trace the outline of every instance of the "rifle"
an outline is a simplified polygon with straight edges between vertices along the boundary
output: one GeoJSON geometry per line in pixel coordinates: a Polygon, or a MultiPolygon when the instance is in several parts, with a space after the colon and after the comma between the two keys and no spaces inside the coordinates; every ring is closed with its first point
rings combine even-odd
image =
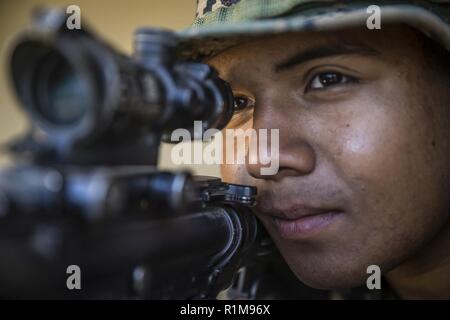
{"type": "Polygon", "coordinates": [[[14,164],[0,171],[0,297],[17,298],[104,298],[213,299],[226,288],[234,289],[234,298],[257,298],[258,279],[242,281],[242,270],[255,270],[272,251],[272,246],[263,229],[249,209],[255,203],[256,191],[255,187],[223,183],[219,178],[195,177],[184,171],[172,173],[158,170],[156,166],[160,144],[175,127],[191,129],[194,120],[202,120],[204,128],[225,128],[233,113],[233,95],[228,85],[206,64],[178,60],[176,54],[178,40],[174,32],[155,28],[140,28],[134,34],[134,52],[131,57],[121,54],[87,28],[70,30],[66,26],[66,14],[57,8],[35,12],[32,26],[17,36],[11,48],[10,72],[14,89],[30,124],[28,131],[21,137],[8,144],[7,150],[15,159],[14,164]],[[81,290],[68,290],[68,270],[74,266],[81,271],[81,290]]]}

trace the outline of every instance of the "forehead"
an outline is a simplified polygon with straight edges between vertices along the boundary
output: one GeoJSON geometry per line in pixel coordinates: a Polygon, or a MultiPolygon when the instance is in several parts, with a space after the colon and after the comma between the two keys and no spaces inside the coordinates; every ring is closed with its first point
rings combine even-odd
{"type": "Polygon", "coordinates": [[[277,35],[269,35],[245,42],[224,51],[211,58],[207,62],[223,72],[228,72],[234,69],[239,70],[244,66],[254,65],[262,68],[265,66],[274,65],[281,61],[286,60],[294,54],[308,51],[315,48],[334,47],[348,47],[372,49],[380,53],[384,58],[394,60],[404,61],[409,58],[412,59],[416,58],[422,51],[418,50],[421,44],[419,32],[413,29],[403,25],[388,25],[379,30],[369,30],[363,27],[327,32],[310,32],[292,33],[277,35]]]}

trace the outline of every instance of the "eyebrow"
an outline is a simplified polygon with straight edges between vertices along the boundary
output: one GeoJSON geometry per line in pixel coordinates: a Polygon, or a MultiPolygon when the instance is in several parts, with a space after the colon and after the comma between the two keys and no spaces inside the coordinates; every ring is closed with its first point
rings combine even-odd
{"type": "Polygon", "coordinates": [[[336,44],[332,45],[328,45],[316,47],[301,51],[297,53],[283,61],[276,64],[275,67],[275,72],[281,72],[291,68],[297,65],[302,64],[306,62],[311,60],[334,56],[345,55],[375,56],[381,56],[380,52],[364,44],[354,44],[350,45],[342,44],[336,44]]]}

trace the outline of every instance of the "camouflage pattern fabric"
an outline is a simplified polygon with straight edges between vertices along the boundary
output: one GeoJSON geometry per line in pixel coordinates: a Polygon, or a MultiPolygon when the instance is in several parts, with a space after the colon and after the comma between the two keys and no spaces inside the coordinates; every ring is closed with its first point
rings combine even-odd
{"type": "Polygon", "coordinates": [[[301,0],[198,0],[196,17],[191,27],[178,33],[181,40],[180,52],[181,58],[192,59],[203,59],[211,56],[220,51],[253,37],[269,34],[274,34],[286,32],[313,31],[327,31],[365,25],[370,14],[366,9],[371,5],[378,5],[381,10],[381,24],[395,22],[404,23],[416,28],[437,41],[450,50],[450,0],[406,1],[365,1],[301,0]]]}

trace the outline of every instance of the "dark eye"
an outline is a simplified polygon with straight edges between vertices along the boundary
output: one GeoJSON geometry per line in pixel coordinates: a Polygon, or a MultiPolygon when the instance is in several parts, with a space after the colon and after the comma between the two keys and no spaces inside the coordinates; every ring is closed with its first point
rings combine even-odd
{"type": "Polygon", "coordinates": [[[253,101],[250,99],[246,97],[240,96],[235,96],[234,101],[234,111],[237,112],[241,111],[245,109],[253,106],[253,101]]]}
{"type": "Polygon", "coordinates": [[[307,89],[310,90],[318,90],[327,88],[332,86],[354,82],[356,79],[353,78],[342,74],[337,72],[325,72],[317,75],[312,79],[308,85],[307,89]]]}

